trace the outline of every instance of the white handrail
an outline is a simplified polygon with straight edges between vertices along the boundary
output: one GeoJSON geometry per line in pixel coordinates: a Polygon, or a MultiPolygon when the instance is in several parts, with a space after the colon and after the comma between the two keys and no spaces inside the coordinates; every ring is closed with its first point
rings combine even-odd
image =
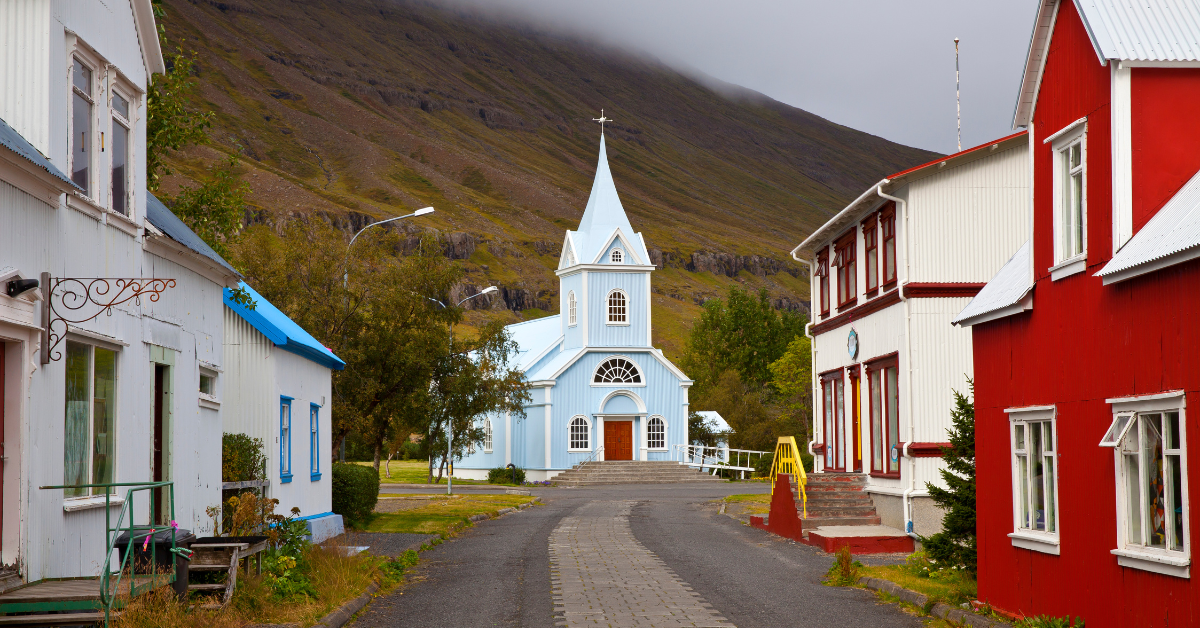
{"type": "Polygon", "coordinates": [[[756,464],[762,456],[772,453],[764,451],[739,449],[726,447],[713,447],[698,445],[675,445],[679,463],[692,467],[698,467],[701,471],[711,468],[714,475],[721,469],[738,470],[743,478],[746,471],[756,471],[756,464]]]}

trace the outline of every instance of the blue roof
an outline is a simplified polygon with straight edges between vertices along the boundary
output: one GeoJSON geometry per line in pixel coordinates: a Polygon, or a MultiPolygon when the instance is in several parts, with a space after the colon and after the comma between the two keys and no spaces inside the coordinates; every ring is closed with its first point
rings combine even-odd
{"type": "Polygon", "coordinates": [[[39,151],[35,148],[19,133],[8,125],[4,120],[0,118],[0,144],[24,158],[70,186],[82,191],[83,190],[57,168],[39,151]]]}
{"type": "Polygon", "coordinates": [[[248,292],[255,306],[252,310],[234,302],[231,297],[232,290],[227,287],[224,291],[224,304],[269,339],[276,346],[334,370],[344,370],[345,362],[338,357],[272,304],[243,282],[239,286],[248,292]]]}
{"type": "Polygon", "coordinates": [[[226,269],[240,277],[236,270],[194,232],[177,216],[158,199],[147,190],[147,219],[152,225],[177,242],[197,253],[216,262],[226,269]]]}

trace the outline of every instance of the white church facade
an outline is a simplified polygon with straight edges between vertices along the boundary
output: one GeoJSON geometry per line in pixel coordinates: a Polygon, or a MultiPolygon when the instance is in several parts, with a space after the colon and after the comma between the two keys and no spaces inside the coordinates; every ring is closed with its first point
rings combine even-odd
{"type": "Polygon", "coordinates": [[[651,344],[651,273],[655,270],[641,234],[634,232],[615,189],[602,134],[597,172],[586,208],[577,231],[567,231],[557,272],[560,280],[560,314],[508,326],[508,331],[519,347],[515,362],[531,384],[531,398],[524,420],[506,414],[481,417],[486,440],[455,465],[455,476],[484,480],[489,469],[513,464],[525,470],[528,481],[544,481],[586,460],[678,460],[677,445],[688,444],[688,390],[693,382],[651,344]]]}

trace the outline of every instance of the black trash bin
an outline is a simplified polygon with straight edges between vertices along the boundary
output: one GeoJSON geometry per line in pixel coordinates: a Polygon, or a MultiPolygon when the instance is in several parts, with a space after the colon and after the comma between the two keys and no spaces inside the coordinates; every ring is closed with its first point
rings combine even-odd
{"type": "Polygon", "coordinates": [[[190,561],[185,555],[177,555],[172,552],[172,533],[175,539],[175,547],[186,548],[197,538],[189,530],[166,528],[156,530],[147,545],[145,531],[138,531],[131,547],[129,531],[122,532],[118,535],[115,542],[123,566],[127,552],[132,550],[134,574],[149,574],[152,556],[155,563],[155,567],[160,573],[165,569],[174,569],[175,575],[174,590],[184,599],[187,594],[190,561]]]}

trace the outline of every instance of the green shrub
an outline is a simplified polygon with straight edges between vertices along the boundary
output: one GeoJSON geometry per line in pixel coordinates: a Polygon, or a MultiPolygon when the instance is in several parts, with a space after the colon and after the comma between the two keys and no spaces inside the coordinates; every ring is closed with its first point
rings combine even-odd
{"type": "Polygon", "coordinates": [[[239,433],[224,433],[222,443],[222,482],[237,482],[266,479],[266,459],[263,440],[239,433]]]}
{"type": "Polygon", "coordinates": [[[856,584],[863,565],[858,561],[854,560],[849,547],[844,546],[836,552],[835,560],[827,572],[824,583],[831,586],[851,586],[856,584]]]}
{"type": "Polygon", "coordinates": [[[761,477],[764,477],[769,475],[773,461],[773,453],[768,453],[761,456],[755,465],[755,469],[754,474],[761,477]]]}
{"type": "Polygon", "coordinates": [[[357,526],[364,524],[377,503],[380,483],[378,474],[372,467],[346,463],[333,463],[332,508],[334,513],[342,515],[350,524],[357,526]]]}
{"type": "Polygon", "coordinates": [[[488,482],[492,484],[504,484],[513,483],[520,485],[524,483],[526,475],[524,470],[519,468],[513,469],[505,467],[498,467],[488,471],[488,482]],[[515,472],[515,483],[514,480],[514,470],[515,472]]]}

